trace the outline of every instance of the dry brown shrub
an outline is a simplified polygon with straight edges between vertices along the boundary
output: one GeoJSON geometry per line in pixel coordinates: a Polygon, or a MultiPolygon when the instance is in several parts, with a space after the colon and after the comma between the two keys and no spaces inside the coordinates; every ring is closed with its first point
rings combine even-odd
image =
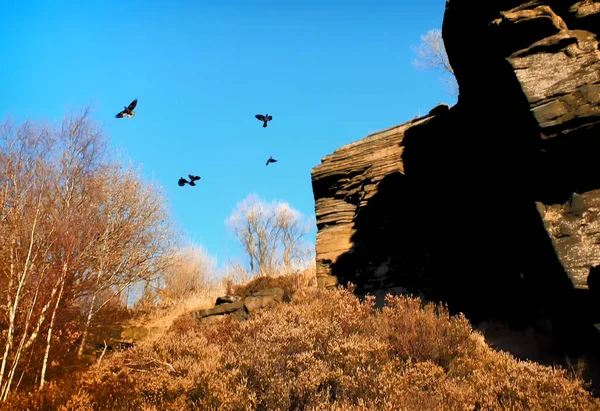
{"type": "Polygon", "coordinates": [[[173,326],[178,327],[175,323],[182,321],[187,317],[186,314],[195,311],[208,308],[213,307],[217,298],[225,293],[225,289],[221,283],[216,281],[208,282],[200,289],[190,294],[180,301],[176,305],[158,306],[154,306],[145,313],[135,312],[136,316],[124,325],[132,327],[137,326],[166,330],[173,326]]]}
{"type": "Polygon", "coordinates": [[[302,285],[302,279],[301,274],[292,273],[294,274],[286,274],[271,276],[264,276],[258,277],[244,284],[231,285],[229,291],[234,294],[242,298],[242,299],[250,295],[254,292],[267,288],[271,288],[278,287],[283,289],[291,297],[302,285]]]}
{"type": "Polygon", "coordinates": [[[182,333],[190,329],[195,328],[198,324],[197,320],[196,320],[189,315],[181,315],[174,320],[169,328],[168,332],[177,333],[182,333]]]}
{"type": "Polygon", "coordinates": [[[360,301],[348,290],[301,289],[296,292],[291,302],[252,315],[248,321],[240,322],[230,317],[218,322],[173,328],[158,340],[144,343],[128,351],[114,354],[79,380],[68,405],[61,409],[224,410],[542,410],[600,410],[600,404],[585,388],[581,380],[567,377],[565,371],[515,359],[506,353],[493,351],[463,317],[449,317],[444,307],[429,305],[422,309],[420,300],[403,297],[387,297],[384,310],[375,310],[373,297],[360,301]]]}

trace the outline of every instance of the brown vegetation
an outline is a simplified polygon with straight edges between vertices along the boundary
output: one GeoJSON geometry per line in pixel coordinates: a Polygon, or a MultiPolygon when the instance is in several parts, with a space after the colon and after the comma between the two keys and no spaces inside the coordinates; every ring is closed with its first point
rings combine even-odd
{"type": "Polygon", "coordinates": [[[430,305],[423,307],[419,299],[388,296],[385,308],[376,311],[372,297],[360,302],[349,289],[329,290],[303,289],[295,293],[291,303],[254,314],[248,321],[240,322],[231,318],[208,324],[189,323],[184,327],[175,327],[159,339],[107,358],[76,382],[48,389],[34,396],[20,396],[20,408],[38,409],[47,408],[66,410],[126,409],[155,410],[291,410],[295,409],[384,410],[416,409],[480,410],[571,410],[600,409],[600,402],[592,397],[579,379],[567,376],[565,371],[516,360],[508,354],[491,350],[463,316],[450,317],[445,307],[430,305]]]}
{"type": "MultiPolygon", "coordinates": [[[[155,186],[142,181],[138,171],[113,158],[107,150],[107,139],[86,110],[79,113],[66,115],[59,130],[28,121],[20,124],[7,120],[0,130],[0,288],[3,292],[0,296],[0,402],[7,402],[14,393],[41,390],[38,399],[52,392],[49,382],[63,383],[64,376],[84,371],[95,359],[94,350],[107,339],[118,338],[122,327],[141,326],[154,329],[167,329],[176,317],[187,312],[212,306],[217,296],[225,294],[225,283],[215,280],[216,265],[204,251],[181,247],[159,191],[155,186]]],[[[293,277],[298,287],[305,279],[298,268],[305,259],[305,248],[301,241],[307,230],[301,223],[300,215],[285,203],[269,204],[253,196],[248,203],[253,211],[265,211],[254,221],[256,230],[250,232],[258,241],[249,258],[258,258],[262,272],[277,265],[291,273],[295,267],[299,273],[293,277]],[[275,237],[265,237],[267,228],[275,237]]],[[[229,287],[238,282],[228,276],[226,282],[229,287]]],[[[251,274],[239,267],[243,272],[242,277],[250,278],[251,274]]]]}
{"type": "Polygon", "coordinates": [[[0,130],[0,294],[0,400],[6,401],[14,390],[41,387],[54,375],[69,373],[82,355],[90,331],[103,327],[127,315],[125,293],[129,287],[151,280],[162,268],[172,248],[173,237],[159,193],[152,185],[142,182],[136,171],[110,159],[105,153],[106,139],[85,111],[65,118],[60,129],[56,130],[34,124],[28,121],[20,125],[6,121],[0,130]]]}
{"type": "Polygon", "coordinates": [[[214,303],[217,297],[225,293],[225,285],[213,277],[216,271],[216,263],[205,251],[202,247],[197,248],[189,246],[179,249],[170,255],[161,273],[155,277],[153,287],[149,287],[141,298],[135,304],[135,317],[129,321],[127,325],[142,325],[148,327],[168,328],[174,319],[180,315],[195,310],[211,307],[214,303]]]}
{"type": "Polygon", "coordinates": [[[304,287],[316,285],[316,274],[314,268],[300,271],[296,273],[273,275],[258,277],[245,283],[235,284],[227,281],[227,293],[238,296],[242,299],[250,295],[254,292],[262,289],[278,287],[284,290],[290,297],[298,290],[304,287]]]}

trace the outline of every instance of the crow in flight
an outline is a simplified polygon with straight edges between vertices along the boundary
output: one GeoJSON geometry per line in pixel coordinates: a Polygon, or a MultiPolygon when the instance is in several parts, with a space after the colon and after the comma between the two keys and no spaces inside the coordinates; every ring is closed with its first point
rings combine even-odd
{"type": "Polygon", "coordinates": [[[137,104],[137,99],[135,99],[128,105],[130,106],[124,106],[124,110],[118,113],[115,117],[118,118],[122,118],[126,117],[130,118],[134,116],[135,114],[134,110],[137,104]]]}
{"type": "Polygon", "coordinates": [[[185,178],[181,177],[178,182],[179,187],[180,186],[184,186],[186,183],[190,185],[191,186],[196,186],[195,181],[199,180],[202,177],[189,174],[188,175],[189,179],[190,177],[190,181],[187,181],[185,178]]]}
{"type": "Polygon", "coordinates": [[[254,116],[258,119],[258,120],[263,121],[263,127],[267,127],[267,123],[272,120],[272,116],[271,116],[267,114],[265,115],[258,114],[254,116]]]}
{"type": "Polygon", "coordinates": [[[274,159],[273,160],[272,156],[270,156],[266,163],[266,165],[267,167],[269,163],[273,163],[278,161],[274,159]]]}

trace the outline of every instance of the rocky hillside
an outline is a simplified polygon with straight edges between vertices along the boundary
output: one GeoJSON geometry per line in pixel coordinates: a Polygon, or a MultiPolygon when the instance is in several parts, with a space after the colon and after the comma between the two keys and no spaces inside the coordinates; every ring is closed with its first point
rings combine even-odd
{"type": "Polygon", "coordinates": [[[445,46],[459,85],[459,99],[453,107],[438,105],[428,115],[372,135],[336,150],[311,171],[318,228],[316,252],[319,285],[329,286],[350,281],[358,285],[357,291],[370,292],[393,290],[416,292],[428,299],[448,300],[452,310],[465,312],[473,321],[500,317],[520,326],[536,324],[543,319],[567,334],[590,331],[592,324],[600,322],[599,300],[590,300],[587,279],[591,267],[600,263],[600,106],[600,1],[487,1],[447,0],[442,30],[445,46]]]}

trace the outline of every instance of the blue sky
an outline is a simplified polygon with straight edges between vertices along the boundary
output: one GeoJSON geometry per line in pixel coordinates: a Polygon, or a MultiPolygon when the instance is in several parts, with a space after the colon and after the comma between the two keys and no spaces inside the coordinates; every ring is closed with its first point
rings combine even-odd
{"type": "Polygon", "coordinates": [[[310,172],[329,153],[368,134],[404,122],[442,102],[454,104],[455,98],[448,93],[438,73],[418,70],[412,64],[415,54],[411,49],[429,29],[441,28],[445,0],[423,0],[416,2],[351,0],[290,2],[242,0],[151,1],[7,1],[0,15],[0,115],[58,123],[66,111],[92,105],[92,117],[99,122],[109,137],[111,150],[123,149],[128,157],[142,166],[143,174],[163,186],[173,217],[195,243],[200,244],[222,264],[242,253],[223,223],[237,203],[253,191],[266,200],[285,200],[305,215],[315,215],[310,172]],[[139,101],[134,119],[114,119],[115,114],[136,97],[139,101]],[[190,173],[203,177],[197,187],[178,187],[177,179],[190,173]],[[266,130],[253,116],[259,112],[274,115],[266,130]],[[265,160],[271,155],[280,161],[265,167],[265,160]]]}

